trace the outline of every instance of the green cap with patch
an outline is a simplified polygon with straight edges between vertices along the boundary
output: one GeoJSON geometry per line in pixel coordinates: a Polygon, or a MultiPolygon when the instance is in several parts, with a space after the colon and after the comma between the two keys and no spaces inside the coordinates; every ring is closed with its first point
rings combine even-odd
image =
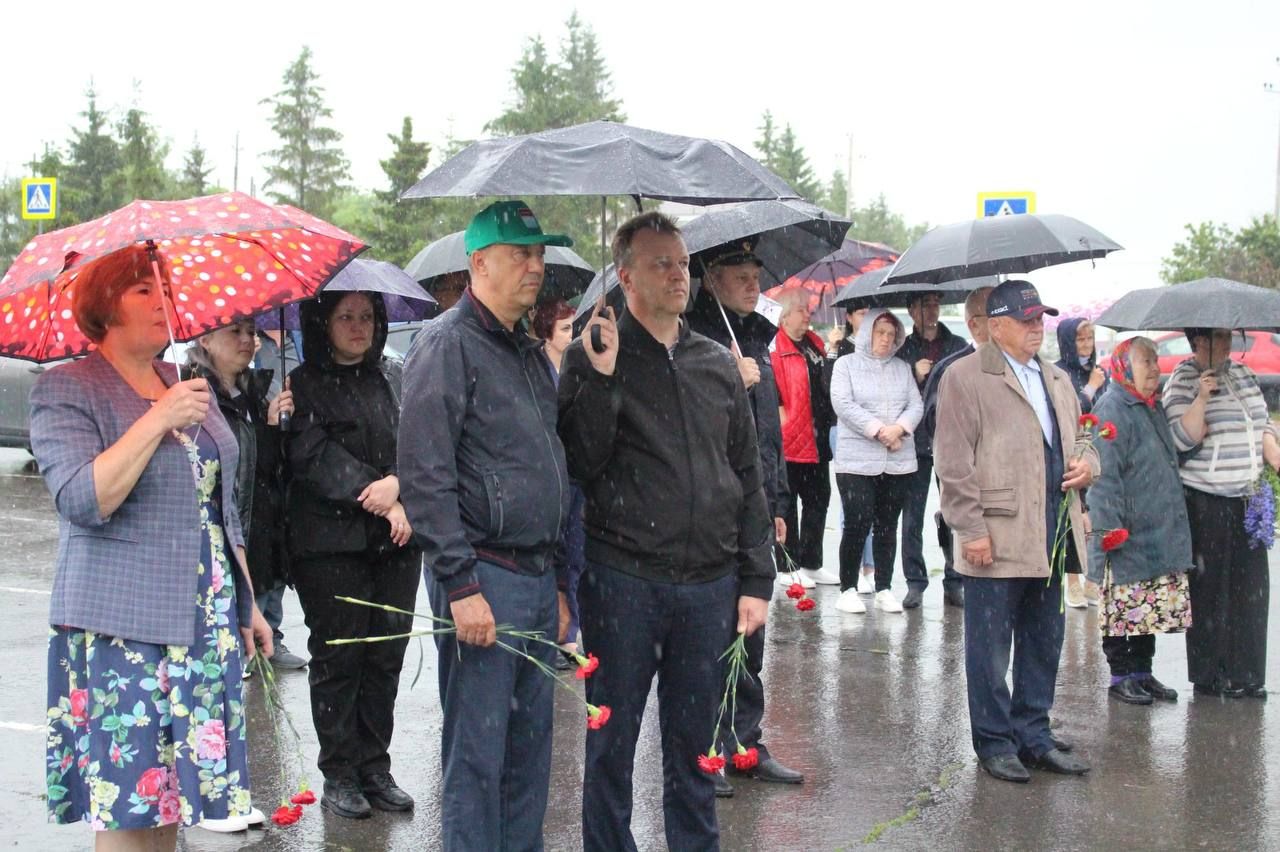
{"type": "Polygon", "coordinates": [[[522,200],[495,202],[476,214],[465,231],[464,242],[467,254],[497,244],[525,245],[540,244],[567,247],[572,245],[572,239],[564,235],[544,234],[538,221],[527,204],[522,200]]]}

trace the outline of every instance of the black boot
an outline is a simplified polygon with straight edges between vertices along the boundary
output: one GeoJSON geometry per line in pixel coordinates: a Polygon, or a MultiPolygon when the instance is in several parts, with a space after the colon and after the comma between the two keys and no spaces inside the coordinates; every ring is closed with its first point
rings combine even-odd
{"type": "Polygon", "coordinates": [[[1109,687],[1109,693],[1111,697],[1128,704],[1137,705],[1149,705],[1153,703],[1153,696],[1144,689],[1135,677],[1126,677],[1118,683],[1109,687]]]}
{"type": "Polygon", "coordinates": [[[321,805],[322,809],[348,819],[365,819],[372,815],[370,804],[363,793],[359,784],[353,778],[341,778],[336,780],[325,779],[321,805]]]}
{"type": "Polygon", "coordinates": [[[385,811],[406,811],[414,808],[414,799],[399,787],[389,771],[380,771],[363,776],[362,783],[363,792],[371,805],[385,811]]]}

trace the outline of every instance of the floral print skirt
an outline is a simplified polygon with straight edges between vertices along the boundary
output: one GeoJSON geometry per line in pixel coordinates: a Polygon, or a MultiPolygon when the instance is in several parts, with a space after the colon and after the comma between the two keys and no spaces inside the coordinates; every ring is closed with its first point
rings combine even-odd
{"type": "Polygon", "coordinates": [[[47,798],[50,820],[59,823],[87,821],[97,830],[137,829],[247,815],[251,808],[242,693],[242,658],[236,612],[233,567],[225,551],[218,491],[218,463],[211,440],[185,441],[197,473],[203,533],[197,596],[192,612],[198,638],[195,646],[164,645],[121,639],[71,627],[51,627],[48,649],[47,798]]]}
{"type": "Polygon", "coordinates": [[[1186,631],[1193,623],[1188,579],[1185,572],[1176,572],[1129,584],[1114,584],[1109,566],[1105,569],[1101,593],[1101,612],[1099,622],[1104,637],[1121,637],[1186,631]]]}

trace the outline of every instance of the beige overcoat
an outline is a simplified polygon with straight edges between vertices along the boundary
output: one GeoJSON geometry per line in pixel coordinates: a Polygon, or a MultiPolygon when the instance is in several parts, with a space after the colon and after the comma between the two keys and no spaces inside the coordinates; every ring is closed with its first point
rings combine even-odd
{"type": "MultiPolygon", "coordinates": [[[[951,365],[941,380],[934,444],[935,471],[940,481],[942,515],[953,531],[956,570],[965,575],[997,578],[1048,577],[1044,443],[1039,420],[1018,379],[995,343],[988,343],[951,365]],[[989,535],[995,563],[981,568],[969,564],[962,556],[962,545],[989,535]]],[[[1037,356],[1057,419],[1064,452],[1064,467],[1075,452],[1080,406],[1068,374],[1037,356]]],[[[1073,499],[1070,511],[1074,543],[1082,566],[1086,564],[1085,534],[1080,499],[1073,499]]],[[[1097,451],[1091,447],[1083,455],[1097,479],[1101,472],[1097,451]]]]}

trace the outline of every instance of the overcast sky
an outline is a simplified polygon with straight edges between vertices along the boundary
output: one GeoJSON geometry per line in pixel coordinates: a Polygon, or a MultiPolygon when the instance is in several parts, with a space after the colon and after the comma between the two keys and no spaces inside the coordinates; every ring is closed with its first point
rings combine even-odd
{"type": "Polygon", "coordinates": [[[630,123],[657,130],[725,139],[751,152],[763,110],[792,125],[821,177],[845,166],[853,139],[855,200],[881,193],[910,220],[939,224],[973,217],[980,191],[1023,189],[1037,192],[1039,212],[1065,212],[1088,222],[1127,247],[1093,269],[1072,267],[1034,276],[1058,302],[1157,283],[1159,259],[1180,236],[1183,223],[1211,219],[1236,226],[1272,209],[1275,198],[1280,96],[1263,92],[1263,82],[1280,83],[1280,2],[986,2],[810,3],[575,2],[391,3],[285,3],[200,5],[77,1],[57,4],[57,23],[10,28],[5,40],[6,81],[0,92],[0,173],[16,176],[45,141],[65,142],[92,77],[102,104],[117,115],[132,104],[137,80],[140,103],[172,144],[171,168],[198,132],[220,184],[231,185],[235,132],[240,131],[240,189],[262,182],[261,153],[274,145],[262,99],[273,94],[302,45],[309,44],[358,186],[382,187],[380,165],[405,114],[413,117],[418,136],[437,144],[449,133],[470,139],[511,100],[510,70],[530,36],[541,32],[554,52],[573,9],[594,28],[630,123]]]}

